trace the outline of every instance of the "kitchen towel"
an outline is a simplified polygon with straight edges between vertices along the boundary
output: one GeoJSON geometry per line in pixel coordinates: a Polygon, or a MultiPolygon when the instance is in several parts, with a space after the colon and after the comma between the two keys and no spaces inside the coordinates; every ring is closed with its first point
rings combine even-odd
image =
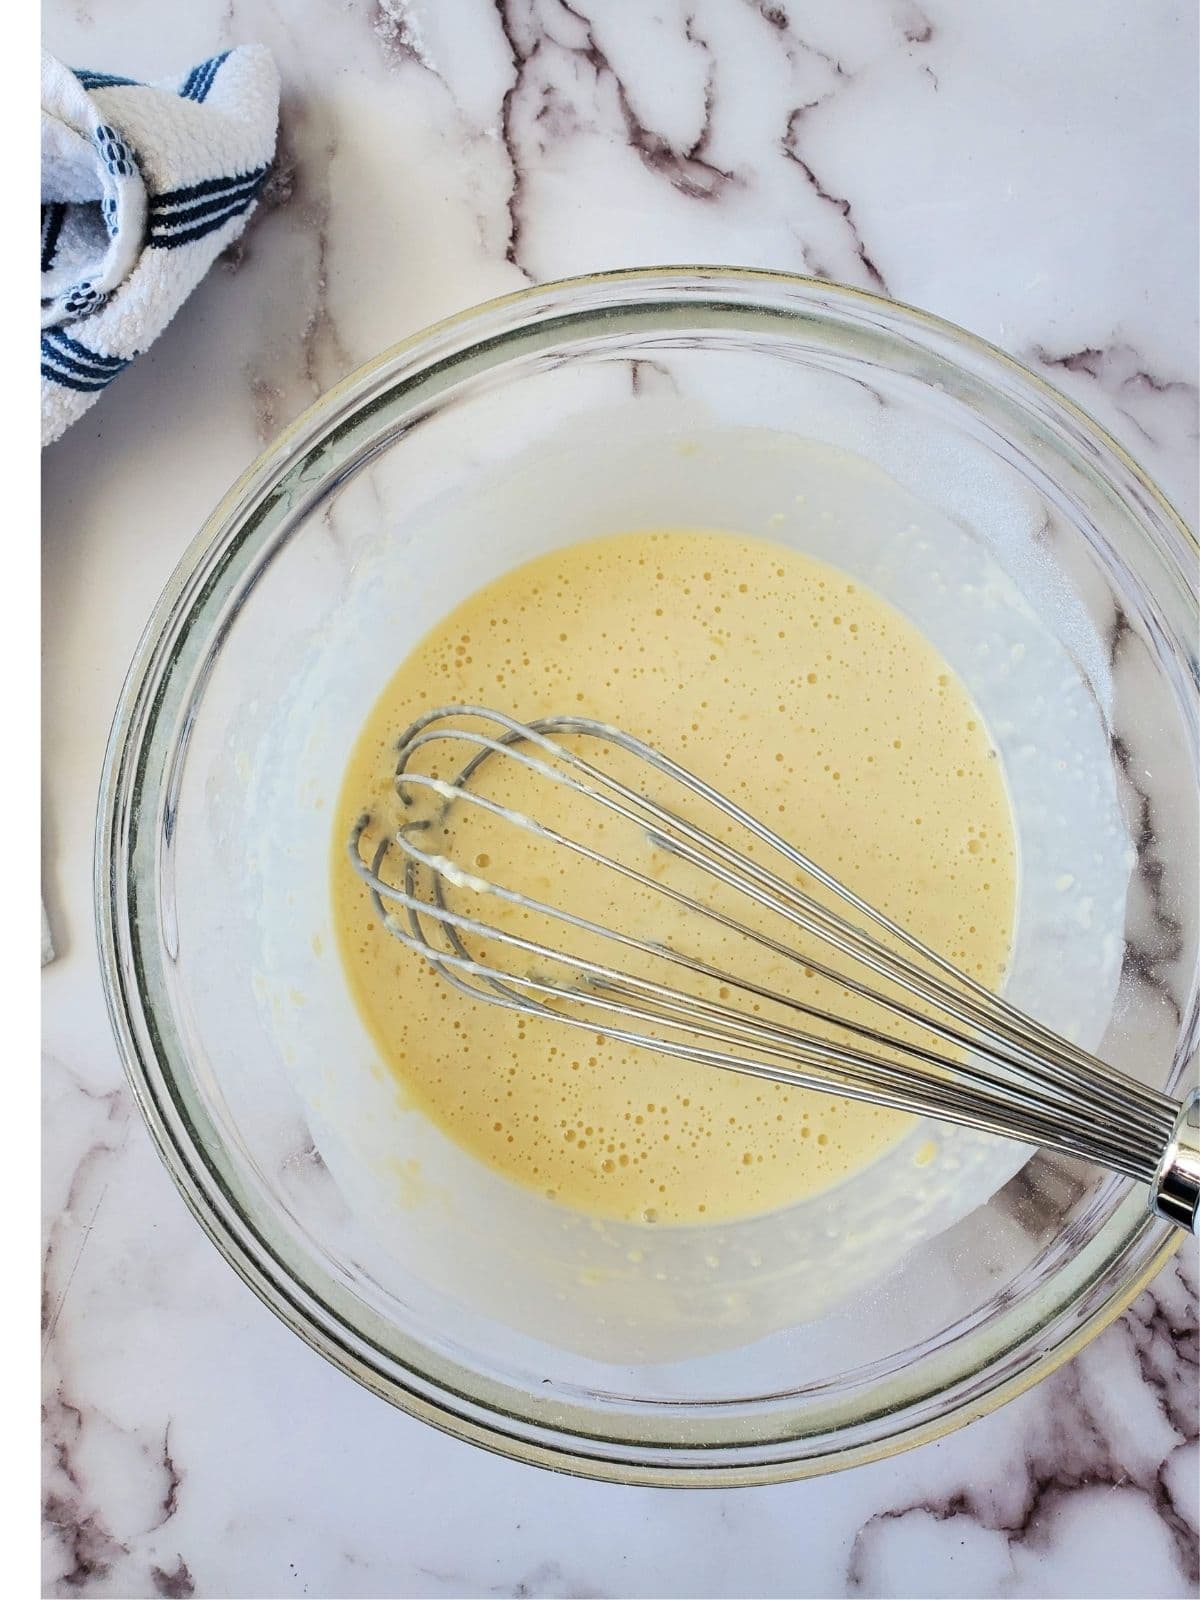
{"type": "MultiPolygon", "coordinates": [[[[43,447],[56,439],[96,401],[110,382],[157,337],[217,256],[243,231],[274,156],[280,83],[268,50],[248,45],[212,56],[180,76],[153,85],[103,72],[73,71],[46,52],[42,56],[41,179],[41,415],[43,447]]],[[[42,965],[54,960],[54,945],[43,902],[41,913],[42,965]]]]}
{"type": "Polygon", "coordinates": [[[156,338],[217,256],[242,232],[266,177],[275,147],[280,81],[268,50],[252,44],[215,55],[178,77],[151,84],[107,73],[71,70],[45,51],[42,58],[41,261],[41,397],[43,446],[52,442],[94,402],[113,379],[156,338]]]}

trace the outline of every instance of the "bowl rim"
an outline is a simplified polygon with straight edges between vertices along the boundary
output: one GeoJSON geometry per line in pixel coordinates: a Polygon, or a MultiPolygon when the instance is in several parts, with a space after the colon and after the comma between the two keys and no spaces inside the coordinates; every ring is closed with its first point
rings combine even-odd
{"type": "MultiPolygon", "coordinates": [[[[577,1475],[629,1484],[722,1487],[800,1479],[883,1458],[944,1436],[1032,1386],[1069,1359],[1125,1310],[1183,1242],[1179,1230],[1165,1230],[1143,1265],[1055,1340],[936,1418],[904,1420],[896,1413],[878,1438],[834,1445],[833,1452],[744,1461],[670,1461],[670,1450],[656,1444],[654,1461],[570,1447],[601,1442],[565,1431],[556,1443],[521,1435],[505,1424],[524,1420],[456,1404],[464,1398],[442,1388],[434,1399],[414,1385],[398,1384],[371,1366],[368,1341],[347,1337],[349,1330],[290,1270],[227,1195],[216,1194],[212,1177],[180,1140],[157,1093],[151,1062],[154,1045],[144,1021],[146,1000],[138,984],[127,984],[121,953],[129,903],[125,890],[122,824],[138,797],[132,754],[140,739],[148,687],[163,664],[163,642],[208,556],[239,532],[241,511],[279,476],[303,441],[313,442],[384,374],[425,371],[449,340],[486,328],[489,319],[529,307],[528,327],[545,320],[547,309],[608,286],[631,290],[630,302],[652,303],[655,290],[684,297],[757,288],[804,293],[923,332],[1019,380],[1115,461],[1155,507],[1180,548],[1160,550],[1189,587],[1183,561],[1200,559],[1200,544],[1160,488],[1092,416],[1017,358],[944,318],[864,290],[786,272],[730,266],[681,265],[606,271],[537,284],[463,309],[414,333],[361,365],[320,396],[266,446],[228,490],[187,545],[142,632],[119,697],[104,760],[96,821],[94,871],[96,935],[107,1008],[129,1085],[164,1164],[193,1214],[233,1269],[293,1331],[345,1373],[403,1410],[455,1436],[511,1458],[577,1475]]],[[[1139,1231],[1155,1226],[1146,1215],[1139,1231]]]]}

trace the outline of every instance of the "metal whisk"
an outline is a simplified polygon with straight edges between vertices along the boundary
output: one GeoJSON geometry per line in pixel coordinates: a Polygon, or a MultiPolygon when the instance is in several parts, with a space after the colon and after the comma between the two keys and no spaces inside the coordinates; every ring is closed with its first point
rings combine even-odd
{"type": "Polygon", "coordinates": [[[1181,1102],[1136,1081],[1033,1020],[865,901],[739,805],[660,752],[621,730],[582,717],[560,716],[525,724],[485,707],[451,706],[426,713],[400,740],[394,785],[403,810],[399,826],[383,832],[365,815],[352,832],[349,854],[387,931],[429,960],[448,983],[475,999],[681,1059],[940,1119],[1082,1157],[1148,1186],[1150,1208],[1158,1217],[1195,1232],[1200,1208],[1200,1089],[1181,1102]],[[686,935],[707,921],[722,951],[757,948],[782,976],[768,983],[702,957],[686,935]],[[598,872],[618,875],[647,911],[645,929],[596,921],[598,872]],[[854,1017],[818,1001],[812,979],[855,1001],[854,1017]],[[538,805],[514,803],[513,787],[538,805]],[[482,829],[491,850],[475,850],[482,829]],[[502,880],[516,861],[516,884],[502,880]]]}

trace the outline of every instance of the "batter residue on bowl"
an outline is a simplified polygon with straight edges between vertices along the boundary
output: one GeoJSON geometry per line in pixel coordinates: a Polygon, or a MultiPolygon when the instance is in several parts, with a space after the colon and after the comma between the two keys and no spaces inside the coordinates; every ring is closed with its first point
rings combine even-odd
{"type": "MultiPolygon", "coordinates": [[[[416,1103],[461,1144],[505,1175],[586,1212],[669,1224],[720,1221],[780,1207],[838,1182],[866,1165],[910,1130],[911,1119],[897,1112],[751,1080],[584,1035],[466,999],[383,930],[346,857],[346,837],[364,806],[386,819],[397,814],[391,786],[396,739],[421,712],[455,701],[493,706],[523,719],[567,711],[617,724],[666,751],[756,814],[867,899],[989,985],[999,981],[1010,949],[1015,901],[1015,836],[1003,778],[979,713],[945,661],[916,629],[876,595],[836,570],[779,545],[729,534],[669,530],[621,535],[554,551],[490,583],[447,616],[403,662],[369,714],[347,770],[334,820],[332,890],[340,953],[356,1003],[384,1060],[416,1103]]],[[[779,983],[778,961],[746,945],[738,969],[779,983]]],[[[622,880],[613,879],[599,921],[623,923],[622,880]]],[[[856,1002],[817,979],[812,993],[850,1015],[856,1002]]]]}

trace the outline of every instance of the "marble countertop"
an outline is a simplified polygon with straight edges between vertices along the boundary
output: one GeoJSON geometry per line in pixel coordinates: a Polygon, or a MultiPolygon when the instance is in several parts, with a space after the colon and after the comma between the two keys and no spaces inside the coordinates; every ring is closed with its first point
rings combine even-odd
{"type": "Polygon", "coordinates": [[[608,1487],[542,1473],[474,1451],[386,1407],[302,1346],[244,1287],[200,1233],[161,1167],[127,1093],[104,1009],[91,926],[91,827],[105,737],[125,669],[152,603],[200,521],[263,441],[351,367],[438,316],[523,283],[601,267],[690,260],[747,263],[822,274],[887,293],[957,320],[1040,369],[1124,440],[1192,520],[1196,514],[1195,8],[1162,0],[848,0],[574,0],[203,0],[167,11],[153,0],[46,0],[46,45],[72,64],[154,77],[233,43],[262,40],[275,52],[284,82],[280,159],[258,216],[160,340],[46,457],[44,503],[44,884],[60,957],[45,973],[45,1584],[52,1595],[355,1596],[1187,1595],[1198,1581],[1197,1254],[1188,1248],[1085,1354],[1016,1402],[936,1445],[842,1475],[776,1488],[701,1494],[608,1487]]]}

